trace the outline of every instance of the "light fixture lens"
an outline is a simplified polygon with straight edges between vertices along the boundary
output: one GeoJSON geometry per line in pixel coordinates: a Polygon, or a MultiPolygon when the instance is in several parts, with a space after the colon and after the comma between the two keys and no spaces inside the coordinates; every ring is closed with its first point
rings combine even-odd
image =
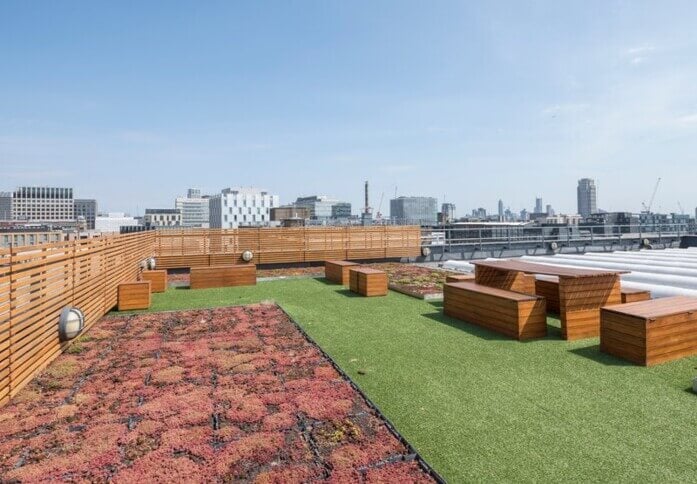
{"type": "Polygon", "coordinates": [[[61,341],[67,341],[72,339],[79,335],[84,328],[84,314],[77,308],[69,307],[65,307],[61,312],[59,323],[59,333],[61,341]]]}
{"type": "Polygon", "coordinates": [[[246,262],[250,262],[253,258],[254,256],[252,252],[248,250],[245,250],[242,254],[242,259],[246,262]]]}

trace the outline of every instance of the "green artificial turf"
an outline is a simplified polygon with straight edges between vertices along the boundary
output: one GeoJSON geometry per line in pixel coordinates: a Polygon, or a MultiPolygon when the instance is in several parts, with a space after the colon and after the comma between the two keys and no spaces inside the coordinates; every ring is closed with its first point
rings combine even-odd
{"type": "Polygon", "coordinates": [[[153,296],[152,311],[244,304],[271,299],[281,305],[330,354],[432,466],[450,482],[490,481],[523,481],[684,482],[697,480],[697,396],[690,391],[692,378],[697,374],[697,356],[651,368],[637,367],[598,352],[598,339],[568,342],[559,339],[558,321],[551,318],[549,338],[521,343],[442,315],[441,306],[392,292],[387,297],[369,298],[357,297],[344,288],[314,279],[263,282],[254,287],[201,290],[173,289],[153,296]]]}

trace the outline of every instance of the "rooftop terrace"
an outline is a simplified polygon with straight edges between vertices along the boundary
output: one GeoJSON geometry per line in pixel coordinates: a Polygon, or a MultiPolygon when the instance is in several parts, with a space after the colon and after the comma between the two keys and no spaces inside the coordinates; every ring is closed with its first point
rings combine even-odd
{"type": "Polygon", "coordinates": [[[442,315],[440,303],[423,301],[393,292],[382,298],[363,298],[321,279],[307,278],[259,282],[257,286],[198,290],[174,289],[153,296],[152,310],[135,316],[106,316],[0,411],[1,471],[9,478],[114,476],[125,481],[140,475],[215,477],[292,481],[311,476],[395,481],[428,478],[413,462],[400,462],[408,450],[393,437],[362,400],[270,301],[277,302],[350,377],[435,470],[449,481],[693,481],[695,474],[697,402],[686,386],[694,375],[697,356],[646,369],[598,352],[598,339],[569,342],[559,339],[558,320],[549,318],[549,337],[524,344],[442,315]],[[248,308],[200,310],[206,308],[251,304],[248,308]]]}

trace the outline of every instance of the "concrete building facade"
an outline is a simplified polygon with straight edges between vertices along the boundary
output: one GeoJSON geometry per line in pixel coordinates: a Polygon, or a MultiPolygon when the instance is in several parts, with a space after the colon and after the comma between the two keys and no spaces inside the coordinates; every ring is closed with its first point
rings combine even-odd
{"type": "Polygon", "coordinates": [[[205,228],[209,228],[210,224],[209,207],[210,197],[206,196],[201,196],[201,191],[198,189],[188,189],[186,197],[177,197],[175,200],[175,208],[181,211],[182,215],[182,227],[205,228]]]}
{"type": "Polygon", "coordinates": [[[271,209],[280,206],[279,196],[271,194],[267,191],[256,188],[228,188],[210,198],[209,220],[210,228],[218,228],[229,229],[241,227],[251,227],[268,226],[271,222],[271,209]]]}
{"type": "Polygon", "coordinates": [[[146,209],[143,219],[144,225],[149,228],[172,227],[182,227],[182,214],[181,210],[175,209],[146,209]]]}
{"type": "Polygon", "coordinates": [[[76,218],[75,213],[75,202],[73,196],[73,189],[64,187],[48,187],[26,186],[17,188],[13,194],[11,203],[12,207],[12,220],[41,223],[53,225],[75,225],[76,218]]]}

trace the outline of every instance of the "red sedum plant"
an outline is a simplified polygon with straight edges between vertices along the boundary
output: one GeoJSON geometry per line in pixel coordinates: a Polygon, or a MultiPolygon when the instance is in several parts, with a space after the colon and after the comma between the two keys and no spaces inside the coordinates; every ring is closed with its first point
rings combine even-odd
{"type": "Polygon", "coordinates": [[[255,481],[262,483],[310,482],[419,482],[432,480],[415,462],[407,460],[408,449],[390,433],[379,416],[275,304],[104,318],[79,342],[79,351],[61,355],[0,412],[0,475],[5,482],[82,481],[147,482],[255,481]]]}

